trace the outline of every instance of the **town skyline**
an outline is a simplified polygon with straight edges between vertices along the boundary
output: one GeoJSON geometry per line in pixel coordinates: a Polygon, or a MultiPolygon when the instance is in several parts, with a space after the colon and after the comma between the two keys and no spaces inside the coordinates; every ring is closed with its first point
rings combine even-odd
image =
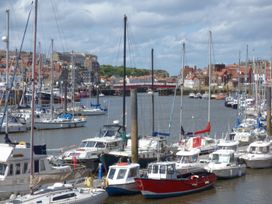
{"type": "MultiPolygon", "coordinates": [[[[51,0],[47,2],[39,0],[38,15],[38,39],[42,44],[42,51],[48,56],[51,37],[55,40],[55,50],[59,52],[68,52],[73,50],[77,52],[90,53],[96,55],[100,64],[122,65],[122,56],[123,18],[126,13],[128,17],[128,24],[127,67],[149,68],[151,63],[150,56],[151,48],[154,48],[154,69],[164,69],[172,75],[178,75],[182,66],[181,54],[182,48],[182,42],[186,42],[186,53],[185,64],[201,68],[208,67],[208,31],[211,30],[213,34],[213,64],[231,64],[238,63],[239,50],[241,54],[241,61],[246,61],[246,45],[249,45],[248,54],[249,59],[265,59],[270,60],[272,55],[270,29],[271,20],[270,15],[272,8],[272,3],[266,0],[258,1],[253,0],[249,1],[237,0],[224,2],[213,0],[203,2],[195,1],[181,1],[175,0],[158,2],[153,0],[142,2],[135,2],[126,0],[120,1],[91,1],[81,0],[75,1],[51,0]]],[[[5,0],[0,2],[1,30],[1,36],[5,36],[5,10],[10,8],[10,49],[14,50],[19,47],[28,13],[31,7],[31,0],[19,0],[9,1],[5,0]]],[[[32,36],[32,21],[30,21],[26,38],[23,49],[31,52],[32,36]]],[[[0,49],[5,49],[5,44],[1,41],[0,49]]]]}

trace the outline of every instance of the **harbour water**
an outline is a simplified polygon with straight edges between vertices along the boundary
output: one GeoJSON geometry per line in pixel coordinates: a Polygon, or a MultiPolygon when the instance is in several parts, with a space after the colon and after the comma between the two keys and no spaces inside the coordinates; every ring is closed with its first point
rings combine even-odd
{"type": "MultiPolygon", "coordinates": [[[[141,195],[131,196],[112,197],[107,199],[105,203],[155,203],[171,203],[198,204],[213,203],[228,204],[232,203],[267,204],[271,203],[272,197],[272,192],[271,188],[272,180],[272,169],[263,169],[257,170],[247,169],[246,176],[237,179],[218,181],[216,183],[215,188],[202,192],[179,197],[159,200],[150,200],[144,199],[141,195]]],[[[101,103],[108,102],[109,111],[107,115],[103,116],[89,116],[87,125],[83,128],[56,130],[51,130],[35,131],[35,144],[41,144],[46,143],[48,149],[52,149],[79,144],[82,139],[95,136],[99,131],[103,124],[111,123],[114,120],[120,120],[122,123],[122,97],[104,97],[99,99],[101,103]]],[[[162,132],[168,132],[169,122],[172,114],[171,135],[168,139],[170,143],[179,139],[180,126],[180,98],[176,96],[173,114],[171,112],[174,96],[155,96],[155,129],[162,132]]],[[[184,96],[183,105],[183,126],[185,131],[191,131],[204,128],[207,122],[208,108],[207,100],[201,99],[190,99],[184,96]]],[[[213,137],[220,138],[229,130],[233,127],[236,115],[236,110],[225,108],[223,101],[211,100],[211,120],[212,130],[211,134],[213,137]]],[[[144,94],[138,94],[138,110],[139,134],[146,135],[151,133],[151,96],[144,94]]],[[[17,134],[10,134],[10,139],[17,141],[30,141],[30,132],[17,134]]],[[[128,127],[128,133],[130,128],[130,97],[127,97],[127,113],[126,115],[128,127]]],[[[81,102],[87,105],[91,99],[85,99],[81,102]]],[[[4,135],[0,135],[0,142],[3,142],[4,135]]]]}

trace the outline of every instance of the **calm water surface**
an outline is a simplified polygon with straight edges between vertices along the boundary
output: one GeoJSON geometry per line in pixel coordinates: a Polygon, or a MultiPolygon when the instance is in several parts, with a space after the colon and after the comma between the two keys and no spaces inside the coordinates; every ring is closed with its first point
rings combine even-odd
{"type": "MultiPolygon", "coordinates": [[[[255,170],[247,169],[247,173],[244,177],[236,179],[220,181],[216,182],[215,188],[199,193],[173,198],[157,200],[150,200],[144,199],[141,195],[131,196],[112,197],[107,199],[106,204],[115,203],[145,203],[168,204],[172,203],[195,204],[202,204],[219,203],[225,204],[244,203],[253,204],[257,203],[262,204],[272,204],[272,169],[255,170]]],[[[50,149],[79,144],[82,139],[95,136],[99,131],[103,124],[108,124],[115,120],[122,122],[122,97],[104,97],[99,99],[101,103],[106,102],[109,106],[109,113],[104,116],[93,116],[89,117],[86,127],[75,129],[50,130],[35,131],[35,143],[38,144],[46,143],[48,148],[50,149]]],[[[190,99],[184,96],[183,111],[183,124],[185,131],[191,131],[204,128],[207,122],[208,108],[207,100],[199,99],[190,99]]],[[[220,138],[229,130],[233,127],[237,111],[223,107],[225,102],[221,101],[211,100],[211,118],[212,130],[211,134],[213,137],[220,138]]],[[[162,132],[168,132],[172,106],[174,97],[172,96],[155,96],[155,129],[162,132]]],[[[138,94],[138,110],[139,132],[142,135],[151,134],[151,96],[144,94],[138,94]]],[[[170,131],[172,136],[168,138],[169,142],[177,141],[179,137],[180,125],[180,99],[178,96],[175,100],[170,131]]],[[[30,132],[25,133],[15,134],[10,135],[10,139],[18,141],[29,141],[30,132]]],[[[127,116],[128,132],[130,128],[130,97],[127,97],[127,116]]],[[[86,99],[82,100],[82,104],[88,104],[91,99],[86,99]]],[[[0,135],[1,142],[3,142],[3,135],[0,135]]]]}

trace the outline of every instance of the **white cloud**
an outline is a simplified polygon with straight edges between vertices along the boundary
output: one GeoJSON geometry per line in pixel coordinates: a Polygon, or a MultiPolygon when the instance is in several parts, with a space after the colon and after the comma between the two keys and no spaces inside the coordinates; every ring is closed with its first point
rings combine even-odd
{"type": "MultiPolygon", "coordinates": [[[[41,42],[44,52],[48,52],[51,37],[55,39],[55,46],[58,51],[74,51],[92,52],[98,56],[100,64],[114,64],[121,65],[122,59],[123,14],[128,16],[128,51],[128,66],[150,68],[150,52],[151,48],[155,49],[156,68],[162,68],[167,70],[172,74],[178,74],[181,64],[181,42],[186,40],[186,63],[204,67],[208,64],[208,31],[212,29],[213,35],[215,63],[238,63],[238,51],[242,50],[242,60],[245,60],[245,48],[248,43],[250,50],[250,57],[255,56],[261,58],[271,59],[271,48],[272,42],[271,29],[272,20],[271,16],[272,8],[272,2],[268,0],[229,0],[225,1],[215,0],[200,1],[196,0],[164,0],[160,1],[154,0],[139,1],[121,0],[49,0],[47,1],[39,1],[38,37],[41,42]]],[[[0,16],[2,20],[0,23],[1,35],[5,34],[5,9],[10,7],[11,31],[11,49],[19,48],[20,42],[32,0],[1,0],[0,5],[0,16]]],[[[26,37],[24,49],[31,50],[32,38],[32,21],[26,37]]],[[[4,44],[0,42],[0,48],[4,49],[4,44]]]]}

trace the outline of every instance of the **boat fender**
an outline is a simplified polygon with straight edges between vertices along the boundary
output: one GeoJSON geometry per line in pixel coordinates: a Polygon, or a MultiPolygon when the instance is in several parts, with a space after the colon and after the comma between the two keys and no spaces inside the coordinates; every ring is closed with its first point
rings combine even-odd
{"type": "Polygon", "coordinates": [[[101,185],[105,188],[109,186],[109,182],[107,178],[105,176],[103,179],[103,185],[101,185]]]}
{"type": "Polygon", "coordinates": [[[93,179],[94,181],[93,177],[86,177],[85,181],[85,185],[90,188],[94,187],[93,186],[93,179]]]}
{"type": "Polygon", "coordinates": [[[191,179],[196,179],[200,177],[197,175],[193,175],[192,174],[191,179]]]}
{"type": "Polygon", "coordinates": [[[22,145],[26,145],[26,142],[25,141],[21,141],[17,144],[22,145]]]}

